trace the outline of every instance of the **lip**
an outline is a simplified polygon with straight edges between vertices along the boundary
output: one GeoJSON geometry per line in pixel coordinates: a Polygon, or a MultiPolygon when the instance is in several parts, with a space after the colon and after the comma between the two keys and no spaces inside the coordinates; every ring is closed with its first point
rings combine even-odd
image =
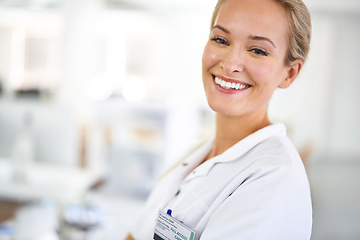
{"type": "Polygon", "coordinates": [[[221,92],[227,94],[238,94],[243,92],[247,90],[252,87],[252,85],[242,81],[225,77],[220,75],[212,75],[213,84],[214,84],[216,89],[221,92]],[[247,85],[250,86],[242,89],[226,89],[220,86],[216,83],[215,82],[215,77],[216,77],[227,82],[236,83],[236,84],[238,83],[243,85],[247,85]]]}

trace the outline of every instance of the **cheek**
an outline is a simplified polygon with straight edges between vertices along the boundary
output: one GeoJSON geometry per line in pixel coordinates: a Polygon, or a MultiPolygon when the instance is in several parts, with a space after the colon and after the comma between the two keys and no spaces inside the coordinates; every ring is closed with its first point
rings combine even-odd
{"type": "Polygon", "coordinates": [[[258,84],[267,85],[276,85],[280,84],[283,75],[281,69],[279,69],[278,64],[274,64],[267,62],[263,63],[259,63],[248,65],[248,72],[251,73],[253,79],[257,79],[256,80],[258,84]]]}
{"type": "Polygon", "coordinates": [[[216,54],[213,50],[209,43],[205,46],[202,58],[202,62],[203,70],[207,70],[216,64],[218,58],[216,54]]]}

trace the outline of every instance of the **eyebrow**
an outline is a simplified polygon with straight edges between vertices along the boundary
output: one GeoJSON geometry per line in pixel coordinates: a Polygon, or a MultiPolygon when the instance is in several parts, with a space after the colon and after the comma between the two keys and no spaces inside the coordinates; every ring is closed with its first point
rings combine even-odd
{"type": "Polygon", "coordinates": [[[274,42],[268,38],[266,37],[260,36],[256,36],[253,35],[249,36],[249,39],[261,41],[266,41],[270,43],[275,49],[276,47],[276,46],[274,42]]]}
{"type": "MultiPolygon", "coordinates": [[[[249,36],[249,39],[259,41],[264,41],[268,42],[275,48],[276,48],[276,44],[273,41],[266,37],[254,35],[249,36]]],[[[223,27],[219,25],[215,25],[212,29],[215,29],[216,28],[222,31],[227,34],[230,34],[230,31],[223,27]]]]}
{"type": "Polygon", "coordinates": [[[219,25],[215,25],[215,27],[214,25],[212,29],[215,29],[216,28],[226,33],[226,34],[230,34],[230,31],[219,25]]]}

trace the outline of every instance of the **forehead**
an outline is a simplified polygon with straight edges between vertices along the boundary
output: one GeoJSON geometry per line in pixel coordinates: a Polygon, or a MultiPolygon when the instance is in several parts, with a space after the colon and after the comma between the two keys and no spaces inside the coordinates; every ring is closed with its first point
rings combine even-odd
{"type": "Polygon", "coordinates": [[[220,25],[228,29],[233,34],[240,33],[242,34],[246,33],[254,35],[264,35],[277,41],[285,40],[287,43],[289,25],[288,16],[286,11],[280,4],[273,0],[225,0],[220,7],[217,15],[215,19],[214,25],[220,25]]]}

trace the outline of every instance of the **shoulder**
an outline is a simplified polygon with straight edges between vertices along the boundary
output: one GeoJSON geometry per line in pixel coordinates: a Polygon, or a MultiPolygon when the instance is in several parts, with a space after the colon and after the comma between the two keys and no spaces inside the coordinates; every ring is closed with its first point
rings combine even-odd
{"type": "Polygon", "coordinates": [[[237,186],[228,198],[224,200],[220,206],[216,209],[206,227],[203,235],[204,239],[217,239],[222,236],[226,236],[230,239],[250,238],[255,239],[309,239],[311,231],[312,217],[311,201],[310,190],[305,170],[299,155],[291,142],[287,137],[276,136],[267,139],[259,143],[238,160],[244,167],[238,175],[244,175],[240,178],[234,178],[232,184],[236,185],[234,181],[237,181],[237,186]],[[217,226],[227,226],[229,228],[227,232],[219,231],[217,226]],[[247,229],[243,231],[238,231],[238,228],[247,229]],[[211,234],[214,238],[209,237],[211,234]]]}
{"type": "Polygon", "coordinates": [[[241,195],[245,189],[251,192],[257,192],[256,196],[263,197],[268,203],[272,201],[283,204],[296,206],[301,201],[306,200],[307,205],[310,201],[310,189],[306,171],[299,155],[295,147],[287,136],[273,136],[257,144],[241,158],[238,159],[243,163],[245,171],[242,174],[246,173],[246,179],[236,191],[241,195]]]}
{"type": "Polygon", "coordinates": [[[285,135],[286,136],[274,136],[270,137],[259,143],[255,146],[248,152],[246,157],[253,160],[251,161],[255,164],[261,164],[264,168],[267,167],[271,168],[273,167],[277,167],[282,170],[287,170],[289,171],[294,170],[298,170],[304,174],[304,167],[301,159],[299,154],[297,150],[289,138],[285,135]]]}

